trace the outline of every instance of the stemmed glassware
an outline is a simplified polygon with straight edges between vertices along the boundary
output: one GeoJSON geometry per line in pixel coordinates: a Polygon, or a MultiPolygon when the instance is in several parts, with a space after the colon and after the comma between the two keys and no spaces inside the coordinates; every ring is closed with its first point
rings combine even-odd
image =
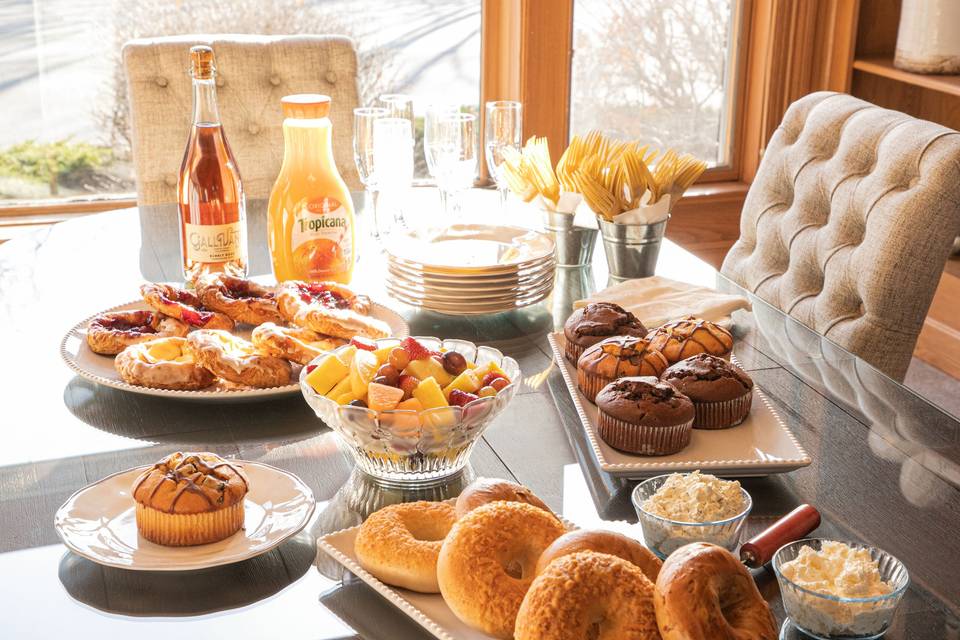
{"type": "Polygon", "coordinates": [[[428,167],[440,190],[442,207],[447,218],[459,218],[461,210],[459,196],[461,192],[471,187],[477,174],[477,118],[474,114],[460,113],[455,107],[445,106],[438,106],[429,109],[425,120],[424,137],[424,149],[428,167]]]}
{"type": "Polygon", "coordinates": [[[374,121],[374,141],[373,148],[374,162],[377,169],[377,182],[390,214],[380,212],[377,219],[378,233],[389,231],[393,224],[404,224],[402,210],[406,194],[412,183],[414,170],[414,146],[411,122],[405,118],[383,117],[374,121]]]}
{"type": "Polygon", "coordinates": [[[366,191],[366,200],[365,212],[369,217],[370,229],[373,236],[378,238],[378,205],[380,189],[378,185],[375,167],[374,142],[374,124],[377,120],[387,117],[389,111],[385,108],[371,107],[354,108],[353,148],[355,164],[361,181],[366,191]]]}
{"type": "Polygon", "coordinates": [[[495,180],[499,191],[501,212],[505,209],[508,192],[508,187],[500,167],[504,160],[503,155],[505,149],[510,148],[519,151],[521,146],[522,126],[522,106],[520,102],[512,101],[491,101],[486,103],[485,140],[485,150],[488,169],[495,180]]]}
{"type": "MultiPolygon", "coordinates": [[[[414,97],[406,94],[392,93],[394,94],[381,94],[378,99],[378,106],[387,110],[387,117],[403,119],[409,121],[410,134],[415,146],[415,139],[416,131],[414,113],[414,97]]],[[[397,222],[405,226],[407,222],[404,220],[403,201],[397,201],[395,209],[395,214],[397,222]]]]}

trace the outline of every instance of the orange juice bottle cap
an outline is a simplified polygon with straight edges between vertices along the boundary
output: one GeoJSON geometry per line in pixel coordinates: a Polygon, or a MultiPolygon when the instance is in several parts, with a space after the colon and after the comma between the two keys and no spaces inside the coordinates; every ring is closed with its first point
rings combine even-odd
{"type": "Polygon", "coordinates": [[[285,117],[301,119],[314,119],[327,117],[329,113],[331,100],[329,96],[321,94],[295,94],[286,96],[281,99],[282,110],[285,117]]]}

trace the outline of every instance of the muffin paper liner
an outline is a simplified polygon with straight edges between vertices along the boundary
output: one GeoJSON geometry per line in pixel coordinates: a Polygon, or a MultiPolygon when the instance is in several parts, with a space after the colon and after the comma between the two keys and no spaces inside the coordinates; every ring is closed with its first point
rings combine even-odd
{"type": "Polygon", "coordinates": [[[586,349],[586,348],[579,345],[564,337],[564,346],[566,357],[576,366],[579,358],[586,349]]]}
{"type": "Polygon", "coordinates": [[[140,534],[149,541],[166,546],[189,546],[209,543],[224,539],[232,535],[244,526],[244,505],[242,500],[233,506],[205,513],[191,514],[171,514],[145,506],[139,503],[136,504],[136,522],[140,534]]]}
{"type": "Polygon", "coordinates": [[[752,405],[753,393],[752,389],[740,397],[725,401],[709,402],[702,402],[694,401],[695,415],[693,427],[698,429],[713,430],[729,428],[740,424],[749,414],[752,405]]]}
{"type": "Polygon", "coordinates": [[[678,452],[687,446],[690,442],[693,420],[678,425],[665,427],[653,427],[635,424],[615,418],[600,409],[597,428],[600,438],[610,446],[622,451],[643,455],[668,455],[678,452]]]}
{"type": "Polygon", "coordinates": [[[596,397],[600,391],[608,384],[614,381],[617,378],[607,378],[591,373],[586,372],[578,368],[577,372],[578,378],[578,387],[584,396],[592,403],[596,404],[596,397]]]}

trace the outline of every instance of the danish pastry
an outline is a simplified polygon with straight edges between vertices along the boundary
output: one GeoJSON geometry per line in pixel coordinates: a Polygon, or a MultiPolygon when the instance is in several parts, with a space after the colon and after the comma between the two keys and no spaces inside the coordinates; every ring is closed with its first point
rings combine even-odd
{"type": "Polygon", "coordinates": [[[259,353],[252,343],[222,330],[206,330],[193,331],[186,339],[194,354],[198,363],[218,376],[228,381],[252,387],[263,388],[274,387],[289,384],[292,372],[290,365],[286,360],[259,353]]]}
{"type": "Polygon", "coordinates": [[[389,326],[385,323],[369,316],[372,306],[369,298],[354,292],[346,286],[333,282],[320,282],[310,283],[299,281],[287,281],[278,285],[276,297],[280,314],[287,321],[323,334],[346,339],[358,336],[373,338],[386,337],[390,332],[389,326]]]}
{"type": "Polygon", "coordinates": [[[232,276],[222,273],[208,273],[200,277],[196,282],[197,295],[205,308],[223,313],[238,323],[258,325],[268,322],[281,322],[273,289],[249,280],[232,276]]]}
{"type": "Polygon", "coordinates": [[[197,363],[184,337],[167,337],[131,345],[122,351],[115,360],[114,365],[123,380],[129,384],[162,389],[187,390],[195,390],[207,387],[214,383],[217,377],[197,363]]]}
{"type": "Polygon", "coordinates": [[[185,336],[189,329],[187,325],[180,321],[153,311],[141,310],[104,312],[93,318],[87,326],[87,342],[91,350],[98,354],[115,355],[131,345],[166,336],[185,336]]]}
{"type": "Polygon", "coordinates": [[[258,326],[253,330],[251,338],[252,342],[260,352],[274,357],[286,359],[304,365],[323,353],[344,345],[348,341],[328,336],[323,336],[309,329],[298,327],[282,327],[270,322],[258,326]]]}
{"type": "Polygon", "coordinates": [[[202,310],[202,304],[199,298],[192,292],[170,285],[155,283],[148,283],[141,286],[140,290],[143,298],[149,306],[162,313],[185,322],[192,327],[204,329],[221,329],[232,330],[235,322],[229,317],[219,312],[202,310]]]}

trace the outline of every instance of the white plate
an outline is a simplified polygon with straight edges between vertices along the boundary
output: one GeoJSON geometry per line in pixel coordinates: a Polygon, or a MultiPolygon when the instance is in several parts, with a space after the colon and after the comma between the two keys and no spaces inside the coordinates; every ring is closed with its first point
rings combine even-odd
{"type": "Polygon", "coordinates": [[[388,282],[392,288],[402,291],[412,297],[433,300],[440,302],[457,302],[467,300],[473,303],[486,303],[509,302],[535,293],[553,280],[553,273],[547,273],[542,277],[518,287],[493,291],[479,291],[467,286],[457,289],[441,290],[431,287],[424,287],[391,274],[388,282]]]}
{"type": "MultiPolygon", "coordinates": [[[[318,547],[324,551],[416,622],[440,640],[493,640],[491,636],[473,628],[460,621],[448,606],[440,594],[425,594],[387,585],[361,567],[354,551],[354,542],[360,527],[357,526],[326,535],[318,540],[318,547]]],[[[576,530],[576,526],[565,519],[560,518],[568,530],[576,530]]]]}
{"type": "Polygon", "coordinates": [[[388,257],[387,265],[391,272],[413,279],[440,284],[462,284],[499,285],[515,283],[534,278],[555,270],[555,260],[551,257],[526,265],[522,269],[494,272],[483,271],[442,273],[427,271],[418,266],[400,261],[392,257],[388,257]]]}
{"type": "Polygon", "coordinates": [[[554,252],[554,242],[549,235],[523,228],[507,226],[475,224],[455,224],[448,227],[409,232],[392,238],[386,247],[387,252],[398,259],[433,270],[461,272],[469,272],[473,270],[516,270],[518,265],[543,259],[554,252]]]}
{"type": "Polygon", "coordinates": [[[811,459],[771,406],[765,395],[755,386],[755,396],[750,414],[744,422],[730,429],[714,430],[694,429],[688,446],[679,453],[665,456],[641,456],[621,452],[607,445],[598,435],[595,428],[598,415],[598,408],[582,396],[578,389],[576,367],[564,357],[562,331],[547,335],[555,358],[601,469],[611,475],[635,479],[664,473],[703,470],[713,474],[737,477],[787,472],[811,464],[811,459]]]}
{"type": "Polygon", "coordinates": [[[154,544],[140,537],[136,527],[134,502],[131,493],[132,484],[147,465],[109,476],[74,493],[58,510],[53,523],[60,538],[71,551],[96,563],[129,570],[158,571],[187,571],[239,562],[267,552],[298,532],[307,524],[314,510],[315,501],[311,490],[296,476],[262,463],[236,460],[249,479],[249,491],[245,499],[245,525],[243,530],[224,540],[210,544],[187,547],[170,547],[154,544]]]}
{"type": "MultiPolygon", "coordinates": [[[[114,357],[97,354],[90,350],[86,340],[86,329],[94,315],[73,326],[61,341],[60,352],[63,359],[79,376],[105,386],[146,395],[213,402],[246,401],[273,398],[290,395],[299,395],[300,388],[297,382],[300,364],[291,363],[294,369],[289,385],[262,389],[245,387],[226,382],[219,382],[206,389],[192,391],[157,389],[129,384],[123,381],[114,367],[114,357]]],[[[374,303],[371,316],[387,323],[393,336],[404,337],[409,336],[409,327],[400,315],[385,306],[374,303]]],[[[107,311],[150,309],[141,299],[106,310],[107,311]]],[[[234,331],[238,336],[249,339],[252,328],[246,327],[234,331]]]]}
{"type": "Polygon", "coordinates": [[[550,278],[540,289],[525,294],[521,297],[513,300],[503,302],[474,304],[469,302],[462,302],[456,303],[439,301],[412,296],[392,286],[388,281],[386,287],[389,294],[399,301],[412,306],[448,314],[461,315],[479,315],[503,312],[525,307],[538,303],[550,295],[553,288],[553,282],[550,278]]]}

